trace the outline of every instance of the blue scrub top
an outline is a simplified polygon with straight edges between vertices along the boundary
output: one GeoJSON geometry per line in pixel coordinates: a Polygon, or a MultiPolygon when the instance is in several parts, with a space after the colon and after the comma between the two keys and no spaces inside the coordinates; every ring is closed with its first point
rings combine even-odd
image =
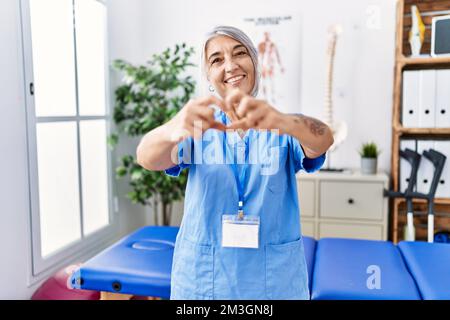
{"type": "MultiPolygon", "coordinates": [[[[188,181],[185,195],[184,214],[175,245],[171,279],[171,299],[309,299],[308,278],[301,231],[296,179],[295,174],[302,169],[308,172],[314,172],[324,164],[325,154],[315,159],[306,158],[298,140],[288,135],[280,135],[268,131],[248,130],[242,139],[236,132],[230,133],[210,129],[205,132],[202,139],[188,138],[178,145],[179,164],[166,170],[167,175],[178,176],[183,169],[189,167],[188,181]],[[259,241],[259,249],[221,247],[222,231],[222,214],[238,214],[238,190],[234,173],[230,164],[233,160],[238,163],[237,168],[240,175],[246,172],[244,187],[244,215],[260,216],[259,241]]],[[[215,119],[229,125],[230,120],[223,111],[219,110],[215,112],[215,119]]]]}

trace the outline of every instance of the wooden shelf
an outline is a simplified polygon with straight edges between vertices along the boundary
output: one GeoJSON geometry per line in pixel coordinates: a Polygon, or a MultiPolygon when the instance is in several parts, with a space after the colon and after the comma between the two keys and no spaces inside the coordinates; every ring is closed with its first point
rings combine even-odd
{"type": "MultiPolygon", "coordinates": [[[[434,200],[434,204],[437,205],[450,205],[450,198],[435,198],[434,200]]],[[[424,199],[414,199],[413,202],[413,204],[425,204],[428,202],[424,199]]],[[[406,203],[406,200],[401,198],[397,198],[396,200],[396,204],[398,205],[406,203]]]]}
{"type": "Polygon", "coordinates": [[[412,68],[418,67],[423,68],[441,68],[450,67],[450,56],[440,57],[406,57],[401,55],[397,61],[405,68],[411,67],[412,68]]]}
{"type": "Polygon", "coordinates": [[[429,137],[444,138],[450,138],[450,128],[407,128],[400,126],[395,129],[403,136],[420,137],[426,137],[431,136],[429,137]]]}

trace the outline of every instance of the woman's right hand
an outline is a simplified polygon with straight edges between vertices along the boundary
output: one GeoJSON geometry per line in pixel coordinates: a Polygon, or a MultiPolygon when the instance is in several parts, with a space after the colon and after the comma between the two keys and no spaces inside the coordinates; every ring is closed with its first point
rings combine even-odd
{"type": "Polygon", "coordinates": [[[208,106],[214,104],[223,110],[225,110],[225,106],[223,101],[213,95],[189,100],[187,104],[179,111],[173,119],[173,128],[171,140],[175,142],[179,142],[190,136],[196,139],[201,137],[206,130],[213,128],[218,130],[225,131],[226,127],[225,125],[219,122],[214,119],[214,109],[208,106]]]}

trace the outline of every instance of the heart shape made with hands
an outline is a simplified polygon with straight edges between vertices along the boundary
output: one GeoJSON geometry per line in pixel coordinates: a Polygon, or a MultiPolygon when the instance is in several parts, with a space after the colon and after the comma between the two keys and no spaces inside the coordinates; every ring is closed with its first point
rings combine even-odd
{"type": "Polygon", "coordinates": [[[248,129],[255,128],[263,129],[270,128],[278,125],[279,119],[275,109],[274,109],[263,100],[259,100],[253,97],[241,90],[236,88],[227,92],[226,96],[222,100],[215,96],[211,96],[208,101],[213,101],[233,122],[224,127],[221,123],[219,130],[236,130],[242,136],[248,129]]]}
{"type": "MultiPolygon", "coordinates": [[[[235,110],[239,104],[237,103],[236,103],[232,105],[229,112],[230,113],[229,116],[231,119],[233,123],[235,123],[246,117],[244,117],[242,118],[238,116],[235,110]]],[[[247,131],[241,128],[237,128],[235,129],[241,138],[243,138],[246,132],[247,131]]]]}
{"type": "Polygon", "coordinates": [[[243,119],[245,119],[245,115],[243,116],[239,116],[237,112],[237,109],[241,101],[244,97],[249,96],[249,95],[245,93],[241,90],[237,88],[228,92],[224,100],[223,101],[223,106],[226,108],[221,108],[228,116],[232,121],[233,122],[237,122],[243,119]]]}
{"type": "Polygon", "coordinates": [[[243,119],[237,115],[236,110],[239,104],[237,103],[232,104],[234,105],[229,106],[225,112],[233,122],[236,121],[243,119]]]}
{"type": "MultiPolygon", "coordinates": [[[[223,106],[219,106],[227,115],[231,119],[232,123],[228,127],[238,123],[246,117],[240,117],[236,111],[243,97],[249,96],[242,91],[238,89],[233,89],[235,90],[229,91],[227,95],[223,101],[223,106]]],[[[235,129],[242,138],[245,134],[246,130],[241,128],[237,127],[235,129]]]]}

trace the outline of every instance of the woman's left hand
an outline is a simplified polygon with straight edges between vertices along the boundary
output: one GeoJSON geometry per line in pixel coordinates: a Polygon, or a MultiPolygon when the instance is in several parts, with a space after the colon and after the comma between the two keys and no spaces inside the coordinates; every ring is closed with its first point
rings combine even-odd
{"type": "Polygon", "coordinates": [[[225,99],[225,105],[228,110],[233,111],[238,116],[239,120],[233,122],[226,128],[233,129],[241,129],[246,130],[251,128],[260,129],[277,129],[281,130],[280,125],[282,122],[283,114],[270,105],[264,100],[255,99],[255,98],[238,89],[235,89],[229,93],[225,99]]]}

